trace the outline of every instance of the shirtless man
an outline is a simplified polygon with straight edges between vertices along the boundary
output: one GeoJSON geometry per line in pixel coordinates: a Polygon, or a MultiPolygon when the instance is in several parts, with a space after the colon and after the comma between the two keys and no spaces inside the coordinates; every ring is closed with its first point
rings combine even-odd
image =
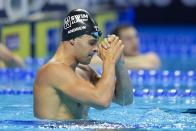
{"type": "Polygon", "coordinates": [[[90,15],[88,12],[82,9],[77,9],[71,11],[64,20],[64,26],[62,36],[62,40],[53,58],[38,71],[34,86],[34,114],[37,118],[44,119],[62,120],[75,119],[83,119],[87,118],[89,106],[98,109],[104,109],[108,107],[112,101],[124,106],[132,103],[133,97],[132,88],[130,84],[130,79],[124,64],[122,53],[124,47],[118,37],[114,35],[110,36],[98,45],[98,39],[101,34],[94,19],[90,15]],[[100,78],[95,71],[88,65],[90,62],[92,57],[97,51],[103,62],[103,72],[100,78]]]}
{"type": "MultiPolygon", "coordinates": [[[[113,34],[117,35],[122,41],[122,43],[125,45],[123,53],[125,57],[125,63],[129,70],[130,69],[151,69],[159,69],[160,65],[160,59],[157,54],[153,52],[149,52],[145,54],[141,54],[139,51],[139,40],[137,31],[135,27],[126,25],[120,25],[122,26],[118,26],[115,30],[114,28],[113,34]]],[[[99,57],[94,57],[91,62],[93,66],[94,65],[100,63],[102,63],[101,59],[97,58],[99,57]]]]}

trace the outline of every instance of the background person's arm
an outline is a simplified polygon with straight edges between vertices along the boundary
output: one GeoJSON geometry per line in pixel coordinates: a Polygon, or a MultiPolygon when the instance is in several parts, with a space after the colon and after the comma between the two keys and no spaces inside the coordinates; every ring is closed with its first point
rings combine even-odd
{"type": "Polygon", "coordinates": [[[15,55],[4,46],[1,44],[0,45],[0,60],[1,60],[7,65],[5,66],[12,67],[16,67],[14,66],[19,67],[23,67],[24,66],[23,61],[19,56],[15,55]]]}
{"type": "Polygon", "coordinates": [[[154,53],[149,53],[145,54],[136,56],[133,56],[125,57],[125,63],[128,69],[158,69],[160,66],[160,60],[158,56],[154,53]]]}

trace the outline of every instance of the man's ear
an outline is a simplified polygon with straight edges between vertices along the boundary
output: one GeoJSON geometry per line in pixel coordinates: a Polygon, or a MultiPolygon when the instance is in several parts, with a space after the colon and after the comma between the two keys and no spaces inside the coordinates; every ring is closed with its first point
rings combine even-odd
{"type": "Polygon", "coordinates": [[[71,45],[73,46],[75,43],[73,39],[71,39],[70,42],[71,45]]]}

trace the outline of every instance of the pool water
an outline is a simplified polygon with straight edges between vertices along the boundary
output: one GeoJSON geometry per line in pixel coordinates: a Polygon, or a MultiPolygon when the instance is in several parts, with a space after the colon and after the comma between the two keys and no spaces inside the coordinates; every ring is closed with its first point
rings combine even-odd
{"type": "Polygon", "coordinates": [[[179,96],[171,97],[152,97],[154,96],[135,97],[132,105],[125,106],[123,107],[113,103],[108,109],[104,110],[97,110],[93,108],[90,108],[89,115],[89,120],[83,121],[84,120],[78,121],[43,121],[36,119],[33,115],[33,94],[27,94],[25,95],[21,94],[19,95],[0,95],[1,102],[0,103],[0,130],[10,129],[11,130],[22,130],[26,129],[31,130],[38,130],[49,129],[62,130],[66,128],[68,130],[75,130],[103,128],[107,128],[111,129],[116,128],[120,128],[152,129],[163,129],[176,130],[181,129],[188,130],[196,130],[196,114],[192,113],[189,113],[190,109],[196,109],[196,97],[177,97],[179,96]]]}
{"type": "MultiPolygon", "coordinates": [[[[157,129],[177,130],[181,129],[188,130],[196,130],[196,116],[195,112],[196,106],[196,75],[195,70],[183,71],[175,70],[177,71],[145,71],[141,70],[136,72],[134,71],[128,71],[134,88],[134,104],[122,107],[116,104],[111,104],[111,107],[105,110],[97,110],[93,108],[90,108],[88,120],[58,121],[39,120],[33,117],[33,102],[32,87],[35,76],[36,70],[30,70],[24,71],[17,68],[13,70],[9,69],[0,70],[0,100],[1,98],[0,107],[0,130],[33,130],[46,130],[50,129],[61,130],[65,130],[108,129],[150,129],[148,130],[157,129]]],[[[101,69],[97,71],[101,74],[101,69]]]]}
{"type": "MultiPolygon", "coordinates": [[[[183,71],[179,70],[171,71],[166,70],[154,71],[156,70],[148,71],[143,70],[135,71],[128,70],[134,90],[134,104],[122,107],[116,104],[111,104],[111,107],[105,110],[97,110],[93,108],[90,108],[88,120],[59,121],[40,120],[33,117],[33,103],[32,86],[36,73],[36,69],[22,70],[17,68],[15,69],[4,69],[0,70],[0,130],[33,130],[31,131],[52,129],[59,130],[77,130],[112,129],[141,129],[158,130],[156,129],[179,130],[196,130],[196,81],[196,71],[194,70],[183,71]]],[[[101,74],[101,70],[96,70],[101,74]]]]}

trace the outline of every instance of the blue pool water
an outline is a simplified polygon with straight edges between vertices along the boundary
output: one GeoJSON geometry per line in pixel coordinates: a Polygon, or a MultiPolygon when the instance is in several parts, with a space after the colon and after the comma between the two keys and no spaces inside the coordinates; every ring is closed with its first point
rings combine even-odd
{"type": "Polygon", "coordinates": [[[11,130],[20,129],[29,129],[34,130],[54,128],[59,130],[60,129],[86,129],[107,128],[111,129],[116,128],[122,128],[157,129],[196,129],[196,114],[186,113],[189,109],[196,109],[196,97],[154,97],[150,96],[142,97],[135,97],[132,105],[122,107],[113,103],[109,109],[103,110],[98,110],[91,108],[89,112],[89,120],[84,123],[82,122],[72,121],[71,125],[69,121],[41,121],[37,119],[33,116],[33,95],[29,94],[19,95],[0,95],[1,102],[0,103],[0,130],[7,129],[13,129],[11,130]],[[94,122],[94,123],[90,120],[98,120],[94,122]]]}
{"type": "MultiPolygon", "coordinates": [[[[0,130],[46,130],[50,129],[61,130],[70,130],[113,129],[136,129],[160,129],[177,130],[181,129],[186,130],[196,130],[196,116],[195,112],[196,106],[196,70],[162,70],[156,71],[155,70],[147,71],[143,70],[135,71],[128,70],[134,90],[134,103],[128,106],[122,107],[113,103],[110,108],[102,111],[90,108],[88,120],[66,121],[56,121],[38,120],[33,115],[33,102],[32,87],[37,68],[38,67],[45,62],[41,59],[37,61],[36,67],[30,67],[25,70],[17,69],[0,69],[0,130]]],[[[96,70],[101,73],[100,69],[96,70]]]]}

